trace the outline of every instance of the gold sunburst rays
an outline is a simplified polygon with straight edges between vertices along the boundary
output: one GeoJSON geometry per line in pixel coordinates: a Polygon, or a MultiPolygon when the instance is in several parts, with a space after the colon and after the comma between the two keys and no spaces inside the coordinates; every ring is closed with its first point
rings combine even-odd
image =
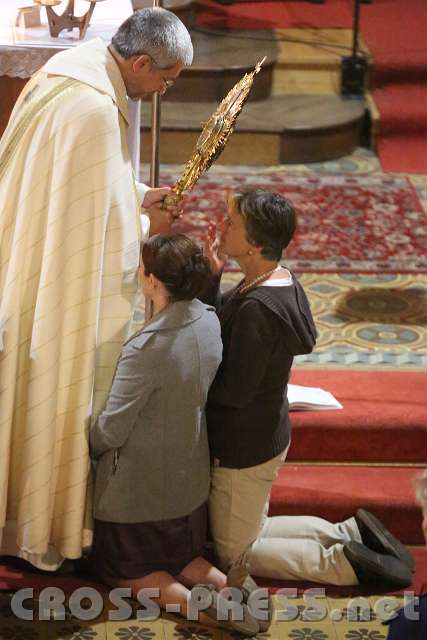
{"type": "Polygon", "coordinates": [[[182,175],[172,188],[173,193],[165,198],[165,205],[176,204],[183,193],[192,189],[202,174],[209,169],[224,149],[234,129],[234,125],[239,114],[248,97],[253,84],[254,78],[259,72],[266,58],[261,59],[251,72],[245,74],[228,93],[206,123],[197,141],[191,157],[185,166],[182,175]]]}

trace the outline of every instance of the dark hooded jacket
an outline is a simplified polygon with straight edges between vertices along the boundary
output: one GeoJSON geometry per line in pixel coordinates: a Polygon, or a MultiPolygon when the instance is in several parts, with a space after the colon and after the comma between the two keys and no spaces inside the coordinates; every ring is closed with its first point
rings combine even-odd
{"type": "MultiPolygon", "coordinates": [[[[211,455],[219,460],[219,465],[231,468],[243,468],[257,465],[267,461],[280,454],[287,446],[290,440],[290,426],[287,397],[287,385],[294,356],[312,352],[316,338],[316,331],[308,300],[296,277],[292,273],[293,283],[289,286],[259,286],[243,295],[234,294],[234,289],[223,296],[216,294],[216,306],[221,325],[223,345],[223,359],[209,392],[207,410],[207,418],[211,455]]],[[[215,296],[210,295],[211,303],[215,296]]]]}

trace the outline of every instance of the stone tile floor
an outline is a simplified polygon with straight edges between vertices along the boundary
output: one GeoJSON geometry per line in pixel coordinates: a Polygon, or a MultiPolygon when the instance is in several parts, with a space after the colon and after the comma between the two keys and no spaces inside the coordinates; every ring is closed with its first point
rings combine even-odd
{"type": "MultiPolygon", "coordinates": [[[[393,614],[402,604],[402,598],[394,596],[368,596],[356,599],[323,597],[318,596],[310,602],[302,597],[292,597],[273,595],[274,609],[273,622],[268,632],[257,634],[256,639],[264,640],[385,640],[388,627],[382,622],[393,614]]],[[[114,607],[110,604],[93,620],[84,622],[74,618],[66,607],[67,616],[65,620],[48,621],[37,619],[38,601],[33,601],[34,620],[21,621],[10,612],[10,594],[2,593],[0,597],[0,640],[238,640],[245,637],[235,632],[201,626],[196,622],[187,622],[174,615],[166,614],[155,620],[137,619],[137,605],[131,617],[125,620],[113,621],[108,619],[114,607]]],[[[25,607],[31,606],[27,600],[25,607]]]]}

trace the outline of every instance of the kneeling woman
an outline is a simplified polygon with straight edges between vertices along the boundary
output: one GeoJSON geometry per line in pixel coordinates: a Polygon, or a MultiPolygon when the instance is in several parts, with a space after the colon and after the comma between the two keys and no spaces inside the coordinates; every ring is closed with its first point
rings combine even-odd
{"type": "MultiPolygon", "coordinates": [[[[184,235],[164,236],[156,235],[143,245],[141,277],[144,294],[154,305],[154,317],[124,345],[106,406],[90,433],[91,455],[97,461],[95,497],[95,534],[91,562],[96,574],[111,586],[131,587],[135,595],[142,587],[160,588],[159,604],[178,603],[184,616],[187,609],[188,587],[200,582],[212,584],[218,590],[226,585],[226,576],[201,557],[204,551],[210,475],[205,409],[208,390],[221,360],[222,348],[219,323],[215,311],[195,298],[205,287],[210,273],[209,264],[196,244],[184,235]]],[[[208,622],[201,614],[201,621],[208,622]]]]}
{"type": "Polygon", "coordinates": [[[401,588],[410,585],[413,561],[406,550],[374,516],[363,510],[358,510],[355,516],[335,525],[318,517],[279,516],[267,517],[271,487],[285,458],[290,439],[290,425],[286,390],[294,356],[310,352],[315,344],[316,331],[308,300],[296,277],[280,264],[282,253],[292,239],[296,225],[295,211],[289,202],[279,194],[260,190],[253,190],[230,196],[228,213],[224,221],[220,238],[216,238],[215,228],[211,227],[206,244],[206,253],[210,258],[213,271],[220,274],[226,255],[235,259],[243,271],[244,279],[237,287],[222,296],[218,292],[219,277],[210,291],[216,302],[221,323],[224,352],[223,360],[209,393],[207,414],[211,452],[215,460],[210,499],[210,522],[220,568],[229,571],[228,584],[254,586],[246,577],[246,568],[255,575],[273,579],[298,579],[342,585],[351,585],[363,582],[401,588]]]}

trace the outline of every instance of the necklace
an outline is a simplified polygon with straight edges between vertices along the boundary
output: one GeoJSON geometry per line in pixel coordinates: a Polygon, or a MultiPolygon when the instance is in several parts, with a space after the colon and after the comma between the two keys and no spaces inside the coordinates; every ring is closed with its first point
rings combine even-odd
{"type": "Polygon", "coordinates": [[[241,294],[245,293],[261,282],[268,279],[273,273],[281,269],[281,264],[272,269],[262,274],[251,281],[246,285],[244,279],[241,284],[237,286],[233,293],[231,297],[233,297],[238,294],[241,294]]]}

